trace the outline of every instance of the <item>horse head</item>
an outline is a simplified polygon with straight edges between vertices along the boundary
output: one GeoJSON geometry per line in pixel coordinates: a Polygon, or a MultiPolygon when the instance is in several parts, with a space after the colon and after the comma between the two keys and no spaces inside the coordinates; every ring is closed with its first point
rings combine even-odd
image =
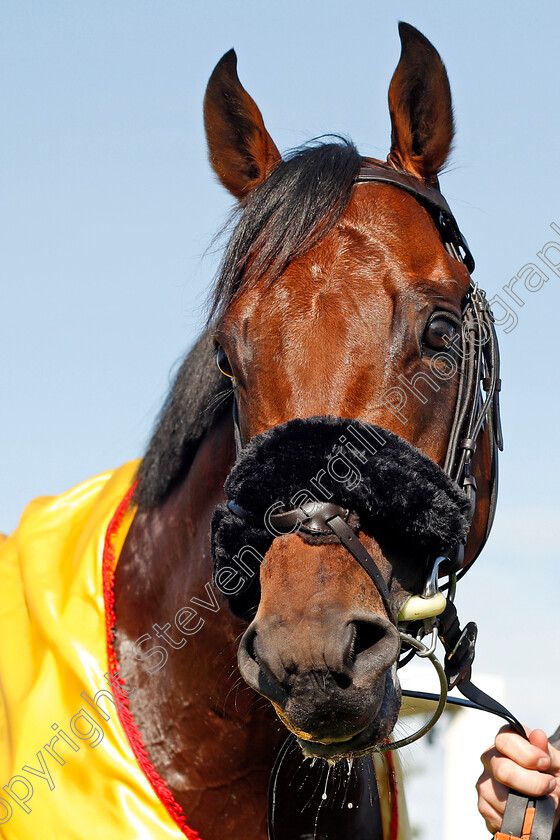
{"type": "MultiPolygon", "coordinates": [[[[388,740],[398,715],[401,699],[396,669],[401,646],[396,616],[409,597],[422,592],[438,543],[424,538],[439,494],[446,495],[457,538],[467,544],[458,565],[468,566],[479,552],[491,519],[492,441],[487,423],[473,454],[470,473],[477,481],[477,504],[468,520],[461,499],[441,482],[460,389],[460,342],[465,298],[472,284],[467,266],[445,246],[435,215],[413,192],[435,193],[453,138],[451,95],[445,67],[433,46],[412,26],[400,24],[402,53],[388,90],[393,142],[386,162],[361,157],[348,141],[310,146],[283,160],[265,127],[261,113],[238,79],[235,52],[226,53],[211,75],[205,99],[205,120],[211,164],[223,185],[239,200],[240,218],[229,245],[215,294],[211,319],[220,369],[232,382],[240,460],[230,480],[231,501],[215,525],[228,552],[236,520],[246,528],[236,547],[239,564],[215,579],[237,613],[250,621],[239,647],[239,668],[248,684],[272,701],[283,723],[299,737],[306,754],[328,757],[351,756],[388,740]],[[331,529],[302,527],[302,515],[282,530],[277,523],[294,509],[317,510],[325,517],[340,513],[348,533],[356,534],[382,579],[377,585],[331,529]],[[356,513],[352,502],[367,473],[366,486],[378,505],[356,513]],[[408,469],[427,475],[425,486],[405,480],[408,469]],[[262,509],[247,520],[246,498],[262,509]],[[382,168],[388,179],[368,180],[368,172],[382,168]],[[267,515],[268,541],[256,519],[267,515]],[[391,176],[413,186],[409,190],[391,182],[391,176]],[[251,572],[251,558],[260,557],[256,574],[251,572]],[[422,516],[427,528],[415,527],[422,516]]],[[[434,525],[444,550],[453,546],[445,524],[434,525]]]]}

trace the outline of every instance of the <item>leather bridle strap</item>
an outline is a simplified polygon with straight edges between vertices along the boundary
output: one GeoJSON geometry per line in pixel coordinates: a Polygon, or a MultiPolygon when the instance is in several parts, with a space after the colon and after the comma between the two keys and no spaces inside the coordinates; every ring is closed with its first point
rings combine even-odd
{"type": "MultiPolygon", "coordinates": [[[[458,396],[443,470],[469,495],[474,510],[476,502],[476,481],[471,475],[471,462],[484,424],[488,422],[491,451],[490,506],[485,535],[478,549],[478,555],[482,550],[492,527],[497,495],[497,454],[503,447],[499,411],[499,394],[501,386],[498,343],[492,316],[484,293],[472,282],[464,306],[462,322],[462,346],[458,396]]],[[[472,564],[475,558],[459,573],[460,578],[472,564]]]]}
{"type": "Polygon", "coordinates": [[[549,796],[530,799],[510,790],[508,796],[500,830],[495,835],[495,840],[522,840],[522,838],[529,838],[529,840],[549,840],[555,814],[554,800],[549,796]]]}
{"type": "Polygon", "coordinates": [[[461,630],[455,605],[452,601],[448,600],[444,611],[438,617],[438,633],[446,654],[444,663],[449,689],[456,687],[471,704],[478,708],[502,717],[517,733],[526,738],[524,728],[514,715],[503,705],[474,685],[471,681],[472,665],[477,634],[477,628],[475,622],[470,622],[461,630]]]}
{"type": "Polygon", "coordinates": [[[466,240],[460,230],[449,206],[437,187],[426,184],[413,175],[390,168],[389,166],[371,163],[360,169],[356,182],[361,183],[370,181],[389,184],[397,187],[409,193],[429,211],[441,235],[447,250],[456,259],[464,263],[471,275],[475,266],[475,262],[466,240]]]}
{"type": "Polygon", "coordinates": [[[393,608],[389,591],[384,579],[375,562],[355,533],[341,517],[337,515],[325,521],[336,535],[342,544],[367,573],[373,582],[381,597],[388,616],[397,626],[397,618],[393,608]]]}
{"type": "Polygon", "coordinates": [[[348,511],[330,502],[320,502],[316,501],[295,509],[270,515],[270,524],[278,531],[288,533],[299,531],[308,536],[314,537],[327,536],[331,531],[341,543],[366,572],[372,581],[380,596],[388,616],[397,627],[397,617],[394,610],[389,590],[385,581],[374,560],[359,539],[355,532],[346,522],[348,511]]]}
{"type": "MultiPolygon", "coordinates": [[[[500,389],[498,344],[492,316],[484,293],[472,280],[464,301],[459,390],[449,441],[444,470],[465,492],[472,502],[473,515],[476,502],[476,483],[470,472],[471,460],[485,422],[491,425],[491,480],[490,507],[486,530],[478,551],[480,553],[489,535],[493,520],[497,496],[497,449],[503,449],[499,416],[499,393],[500,389]],[[483,399],[480,395],[480,385],[486,393],[483,399]]],[[[471,275],[475,266],[474,258],[447,202],[439,190],[436,178],[434,185],[426,184],[412,174],[400,171],[388,165],[371,162],[361,168],[355,182],[384,183],[398,188],[408,193],[430,213],[448,253],[464,265],[471,275]]],[[[461,568],[463,559],[462,546],[458,546],[452,565],[456,572],[461,568]]],[[[461,578],[472,565],[475,558],[460,571],[461,578]]]]}

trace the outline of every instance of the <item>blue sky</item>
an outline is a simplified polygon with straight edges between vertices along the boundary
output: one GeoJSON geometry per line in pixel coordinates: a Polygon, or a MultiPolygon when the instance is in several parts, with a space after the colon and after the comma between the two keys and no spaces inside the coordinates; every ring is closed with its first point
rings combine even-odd
{"type": "MultiPolygon", "coordinates": [[[[558,7],[551,2],[502,4],[431,2],[282,2],[185,2],[181,0],[53,0],[49,3],[4,0],[0,33],[1,169],[0,264],[3,300],[0,335],[2,478],[0,485],[0,531],[12,530],[25,503],[36,495],[57,493],[91,475],[140,455],[177,363],[196,336],[203,319],[203,303],[218,259],[210,244],[232,204],[207,165],[201,114],[204,87],[216,61],[233,45],[238,53],[240,78],[260,106],[268,128],[282,151],[329,131],[350,135],[364,154],[384,157],[390,144],[386,92],[399,55],[398,19],[408,21],[425,33],[440,51],[450,75],[457,126],[455,150],[441,184],[477,260],[476,278],[491,298],[554,237],[550,222],[560,223],[558,156],[560,67],[557,57],[558,7]]],[[[511,708],[531,724],[551,729],[558,723],[557,639],[559,483],[557,339],[560,308],[560,276],[549,270],[549,279],[538,292],[523,291],[516,329],[502,333],[504,450],[498,518],[490,543],[460,590],[459,601],[466,618],[476,618],[480,627],[479,662],[483,671],[504,670],[511,708]]]]}

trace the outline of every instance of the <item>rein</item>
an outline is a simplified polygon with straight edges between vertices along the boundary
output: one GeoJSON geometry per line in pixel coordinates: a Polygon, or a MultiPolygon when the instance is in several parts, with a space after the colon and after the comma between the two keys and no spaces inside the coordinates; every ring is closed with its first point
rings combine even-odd
{"type": "MultiPolygon", "coordinates": [[[[440,681],[440,695],[404,690],[403,696],[436,701],[437,706],[432,718],[417,732],[406,738],[379,746],[378,751],[394,750],[411,743],[424,735],[440,717],[447,703],[486,711],[501,717],[519,734],[526,738],[522,725],[505,707],[473,685],[471,678],[477,632],[476,624],[470,621],[462,630],[454,603],[456,584],[476,559],[463,569],[466,534],[433,561],[422,594],[410,596],[396,615],[388,587],[374,560],[357,536],[357,527],[352,527],[350,508],[332,502],[308,501],[291,509],[276,510],[268,519],[274,535],[298,533],[307,540],[338,540],[367,573],[380,596],[389,617],[396,626],[407,649],[398,664],[399,669],[417,655],[432,661],[440,681]],[[434,654],[438,637],[445,651],[444,668],[434,654]],[[447,691],[456,687],[466,699],[447,697],[447,691]],[[449,577],[446,585],[438,586],[439,574],[449,577]]],[[[490,507],[486,531],[477,556],[485,545],[493,523],[498,489],[498,453],[503,447],[499,408],[500,376],[499,350],[493,317],[484,293],[472,279],[463,302],[460,343],[459,387],[443,471],[435,465],[466,500],[468,522],[472,521],[476,508],[476,479],[471,473],[472,458],[483,429],[489,428],[491,445],[490,507]]],[[[428,211],[449,254],[473,272],[475,263],[468,246],[447,203],[437,187],[424,184],[413,176],[384,165],[371,163],[361,168],[355,183],[385,183],[408,192],[428,211]]],[[[514,827],[506,836],[514,835],[520,819],[519,836],[529,800],[511,793],[502,828],[514,827]]],[[[545,812],[549,803],[543,798],[535,801],[533,840],[548,840],[553,824],[545,812]]],[[[228,510],[239,522],[254,526],[254,516],[235,499],[229,499],[228,510]]],[[[237,405],[234,394],[233,414],[237,458],[245,451],[239,426],[237,405]]],[[[279,763],[278,759],[271,775],[271,793],[273,797],[279,763]]],[[[215,519],[213,529],[218,532],[221,522],[215,519]]],[[[497,834],[498,840],[505,840],[506,834],[497,834]]],[[[281,429],[297,422],[292,420],[281,429]]]]}

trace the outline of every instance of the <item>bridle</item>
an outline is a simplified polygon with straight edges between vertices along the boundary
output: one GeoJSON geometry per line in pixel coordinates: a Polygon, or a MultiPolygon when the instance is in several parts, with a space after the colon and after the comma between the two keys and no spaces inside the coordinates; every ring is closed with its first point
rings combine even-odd
{"type": "MultiPolygon", "coordinates": [[[[498,396],[501,388],[499,350],[493,317],[484,292],[472,279],[463,302],[459,380],[459,387],[443,470],[465,493],[471,504],[471,520],[476,510],[476,479],[471,473],[472,458],[485,426],[489,429],[491,451],[490,504],[486,530],[476,556],[482,551],[490,533],[495,513],[498,485],[498,453],[503,447],[498,396]]],[[[458,544],[450,557],[437,557],[422,596],[413,596],[405,606],[404,616],[425,616],[418,598],[435,599],[439,592],[437,580],[440,565],[449,575],[447,604],[438,616],[426,616],[421,632],[432,628],[432,645],[425,651],[411,650],[412,655],[425,656],[433,652],[438,634],[446,652],[445,671],[449,688],[457,687],[467,698],[466,705],[480,708],[503,717],[525,738],[524,729],[514,716],[499,703],[475,687],[470,680],[471,668],[475,652],[476,626],[472,621],[461,631],[453,600],[456,583],[473,564],[463,568],[464,544],[458,544]]],[[[471,275],[476,264],[467,243],[445,199],[437,188],[420,182],[411,175],[377,165],[370,165],[360,170],[356,183],[371,182],[391,184],[411,194],[430,214],[448,253],[466,266],[471,275]]],[[[422,696],[414,692],[403,692],[415,697],[422,696]]],[[[455,698],[448,698],[448,702],[454,703],[455,698]]]]}
{"type": "MultiPolygon", "coordinates": [[[[349,512],[331,501],[305,503],[291,510],[283,509],[270,516],[270,523],[277,533],[292,533],[297,523],[298,533],[309,538],[334,536],[364,569],[380,595],[388,615],[398,627],[401,639],[408,649],[398,662],[399,669],[416,655],[430,660],[436,669],[440,684],[440,695],[403,689],[403,696],[436,702],[436,709],[430,720],[411,736],[379,746],[380,751],[394,750],[409,744],[425,734],[441,716],[447,703],[479,709],[502,717],[522,736],[527,737],[521,724],[505,707],[473,685],[471,678],[477,632],[476,624],[470,622],[461,630],[454,602],[456,585],[480,553],[488,538],[494,518],[498,484],[498,453],[503,447],[499,408],[500,381],[498,344],[493,317],[484,292],[471,280],[463,302],[459,354],[460,359],[458,392],[443,470],[469,501],[471,522],[476,509],[476,479],[471,473],[472,459],[483,432],[488,431],[490,446],[490,501],[486,529],[476,555],[467,567],[463,567],[465,541],[459,543],[446,556],[437,556],[429,572],[422,594],[411,596],[395,615],[389,590],[375,562],[347,521],[349,512]],[[434,654],[438,637],[446,653],[443,668],[434,654]],[[458,688],[465,699],[447,696],[448,689],[458,688]],[[444,586],[438,582],[442,573],[449,578],[444,586]],[[429,635],[431,639],[429,646],[422,640],[429,635]]],[[[361,169],[354,183],[379,183],[391,185],[407,192],[428,211],[449,254],[464,265],[471,275],[475,264],[469,248],[446,201],[437,187],[422,183],[415,177],[386,165],[371,163],[361,169]]],[[[537,799],[533,837],[549,837],[552,824],[549,801],[537,799]]],[[[511,791],[503,825],[517,825],[531,801],[511,791]]],[[[287,742],[279,753],[272,772],[269,793],[269,837],[273,837],[276,780],[287,742]]],[[[239,456],[243,445],[234,393],[233,415],[236,450],[239,456]]],[[[232,501],[227,505],[241,521],[251,515],[232,501]]]]}
{"type": "MultiPolygon", "coordinates": [[[[476,480],[471,474],[471,463],[479,437],[487,422],[491,431],[491,481],[490,508],[486,532],[478,552],[484,547],[492,526],[496,505],[498,484],[497,453],[503,446],[499,408],[499,395],[501,384],[499,373],[499,350],[493,317],[484,293],[472,279],[463,302],[458,395],[443,469],[465,492],[470,500],[473,514],[476,506],[476,480]]],[[[429,212],[447,251],[455,259],[464,264],[471,275],[474,271],[475,263],[466,240],[459,228],[446,200],[437,188],[421,182],[413,176],[383,165],[371,164],[361,169],[355,183],[373,182],[390,184],[409,193],[429,212]]],[[[459,572],[458,577],[462,577],[463,552],[457,548],[457,556],[452,559],[453,571],[459,572]]]]}
{"type": "MultiPolygon", "coordinates": [[[[477,557],[486,543],[494,520],[498,485],[498,452],[503,446],[499,406],[499,393],[501,388],[499,350],[493,317],[483,290],[471,280],[462,308],[462,327],[459,347],[454,348],[460,356],[459,387],[443,470],[464,490],[471,503],[473,515],[476,505],[476,480],[471,474],[471,464],[478,440],[487,423],[491,431],[491,475],[490,508],[485,535],[478,549],[477,557]]],[[[355,184],[371,182],[389,184],[409,193],[429,212],[447,251],[452,257],[465,265],[470,275],[474,271],[475,263],[466,240],[460,230],[448,204],[438,188],[423,183],[413,176],[385,165],[371,163],[360,169],[355,184]]],[[[464,546],[458,546],[454,557],[449,559],[448,568],[460,578],[472,564],[463,569],[464,546]]],[[[243,447],[239,423],[237,403],[234,394],[233,407],[234,431],[237,456],[243,447]]]]}
{"type": "MultiPolygon", "coordinates": [[[[440,697],[409,691],[402,692],[416,698],[439,700],[436,713],[430,722],[431,727],[443,711],[447,689],[457,687],[468,699],[447,698],[447,702],[463,705],[473,705],[504,717],[518,732],[525,733],[520,723],[503,706],[474,687],[470,680],[477,630],[472,621],[461,630],[453,600],[457,581],[473,563],[463,569],[464,543],[459,543],[447,555],[436,558],[429,572],[422,595],[410,596],[396,617],[386,584],[373,559],[347,522],[348,511],[330,502],[315,502],[290,510],[284,510],[271,516],[270,523],[279,532],[289,533],[297,522],[300,534],[315,536],[334,535],[367,573],[381,597],[388,614],[398,626],[401,637],[409,649],[399,664],[400,668],[415,655],[429,658],[437,669],[434,651],[438,635],[446,651],[445,680],[438,670],[442,691],[440,697]],[[442,572],[448,576],[447,584],[438,587],[438,577],[442,572]],[[425,645],[422,640],[428,634],[432,636],[430,646],[425,645]],[[414,637],[407,632],[412,624],[415,630],[414,637]]],[[[487,541],[494,517],[498,481],[497,454],[503,448],[499,410],[499,352],[494,320],[484,293],[471,279],[462,307],[460,346],[455,348],[460,358],[458,392],[443,470],[469,499],[471,520],[476,508],[476,479],[471,473],[472,458],[483,431],[488,427],[491,447],[490,506],[486,529],[477,557],[487,541]]],[[[422,183],[415,177],[386,165],[370,163],[361,168],[354,183],[379,183],[392,185],[410,194],[428,211],[449,254],[464,265],[471,274],[474,269],[474,259],[449,206],[437,187],[422,183]]],[[[234,432],[237,456],[244,445],[240,431],[237,404],[234,393],[233,406],[234,432]]],[[[387,744],[385,749],[396,749],[414,740],[427,730],[423,727],[420,732],[405,739],[387,744]]],[[[230,501],[229,508],[242,520],[249,513],[230,501]]]]}

